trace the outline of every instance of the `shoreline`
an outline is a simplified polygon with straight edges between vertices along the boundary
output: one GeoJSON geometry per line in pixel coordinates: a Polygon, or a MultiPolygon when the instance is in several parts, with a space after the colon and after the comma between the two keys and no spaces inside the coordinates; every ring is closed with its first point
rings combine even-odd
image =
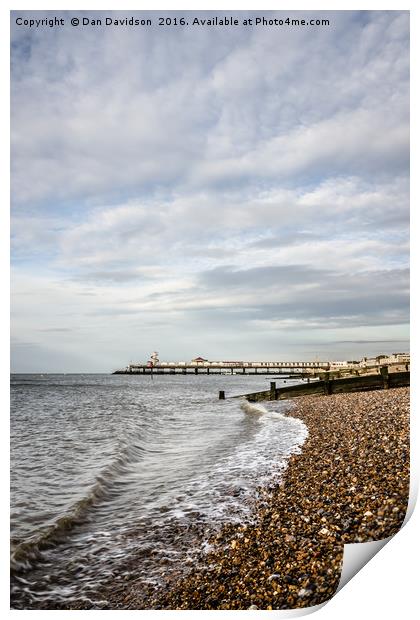
{"type": "Polygon", "coordinates": [[[170,579],[164,589],[144,591],[132,584],[106,592],[109,603],[108,609],[285,609],[309,607],[329,600],[335,592],[340,579],[344,543],[363,542],[382,539],[398,532],[404,520],[409,494],[409,387],[386,390],[321,396],[305,396],[292,403],[285,415],[299,418],[307,425],[309,434],[298,455],[293,453],[279,482],[267,488],[259,488],[253,524],[224,526],[210,541],[211,550],[200,557],[196,570],[178,580],[170,579]]]}

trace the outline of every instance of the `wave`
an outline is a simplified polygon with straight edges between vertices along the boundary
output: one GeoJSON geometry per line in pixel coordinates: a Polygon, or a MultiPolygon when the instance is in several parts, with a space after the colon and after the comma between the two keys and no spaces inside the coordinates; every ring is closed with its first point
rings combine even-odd
{"type": "Polygon", "coordinates": [[[33,568],[33,564],[43,558],[43,552],[64,541],[75,527],[82,524],[87,520],[92,509],[107,498],[114,489],[116,479],[127,473],[129,464],[147,450],[140,445],[138,439],[131,444],[125,444],[111,463],[103,468],[97,475],[94,482],[81,499],[74,503],[72,507],[63,515],[59,517],[50,525],[44,528],[29,539],[15,544],[11,553],[11,573],[22,573],[33,568]]]}
{"type": "Polygon", "coordinates": [[[268,411],[263,405],[254,403],[250,403],[249,401],[245,400],[241,402],[240,407],[245,413],[255,415],[263,415],[268,413],[268,411]]]}

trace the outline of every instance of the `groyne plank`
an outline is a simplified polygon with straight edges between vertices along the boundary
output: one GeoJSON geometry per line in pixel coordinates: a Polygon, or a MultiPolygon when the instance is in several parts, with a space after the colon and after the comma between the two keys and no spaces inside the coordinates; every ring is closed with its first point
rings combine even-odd
{"type": "Polygon", "coordinates": [[[245,397],[248,401],[253,402],[268,400],[281,400],[299,397],[304,395],[329,394],[385,389],[395,387],[405,387],[410,385],[410,372],[398,372],[392,373],[384,372],[377,375],[354,376],[338,379],[326,379],[309,383],[278,388],[251,393],[238,396],[234,396],[234,398],[245,397]]]}

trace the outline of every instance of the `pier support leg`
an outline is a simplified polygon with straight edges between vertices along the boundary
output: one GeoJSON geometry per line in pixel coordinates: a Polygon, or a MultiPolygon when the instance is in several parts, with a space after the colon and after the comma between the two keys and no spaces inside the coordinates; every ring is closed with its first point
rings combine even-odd
{"type": "Polygon", "coordinates": [[[225,391],[219,391],[219,399],[224,400],[225,398],[225,391]]]}

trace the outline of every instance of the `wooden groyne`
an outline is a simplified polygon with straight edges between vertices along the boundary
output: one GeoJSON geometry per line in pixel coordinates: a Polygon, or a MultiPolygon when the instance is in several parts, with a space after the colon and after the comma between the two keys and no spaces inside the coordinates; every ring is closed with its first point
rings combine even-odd
{"type": "MultiPolygon", "coordinates": [[[[389,373],[387,367],[382,367],[379,374],[374,374],[333,379],[326,372],[324,379],[307,383],[279,388],[277,388],[275,382],[270,382],[270,390],[266,390],[232,397],[230,398],[238,398],[245,397],[248,401],[253,402],[268,400],[278,400],[295,398],[300,396],[317,394],[321,395],[325,395],[350,392],[386,389],[397,387],[404,387],[410,385],[410,372],[393,372],[389,373]]],[[[222,397],[219,392],[219,398],[224,398],[224,392],[222,397]]]]}

